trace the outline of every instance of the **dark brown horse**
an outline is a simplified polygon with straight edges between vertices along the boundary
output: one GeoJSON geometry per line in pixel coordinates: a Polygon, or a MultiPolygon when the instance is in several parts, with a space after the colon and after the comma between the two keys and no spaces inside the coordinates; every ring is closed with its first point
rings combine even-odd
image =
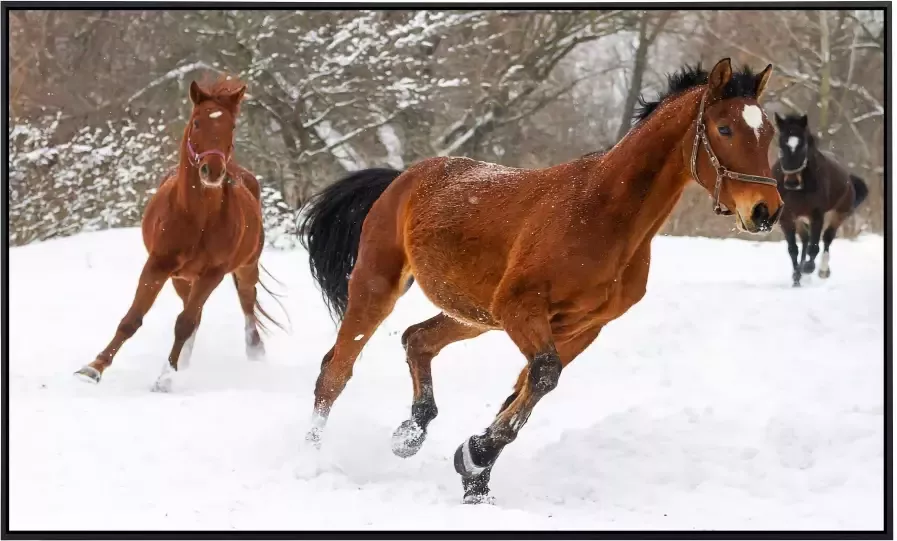
{"type": "Polygon", "coordinates": [[[539,400],[557,386],[562,369],[592,343],[607,323],[621,316],[645,295],[652,239],[669,215],[692,178],[712,194],[716,213],[733,215],[738,228],[766,234],[775,224],[782,205],[766,157],[775,130],[757,104],[773,66],[754,76],[748,69],[734,74],[729,59],[723,59],[709,73],[699,68],[686,68],[670,78],[668,92],[655,102],[644,103],[638,122],[623,140],[605,153],[542,169],[518,169],[456,157],[424,159],[403,172],[379,169],[356,172],[335,183],[310,201],[302,228],[303,241],[310,254],[311,270],[334,313],[342,319],[334,347],[325,355],[315,390],[314,411],[307,441],[317,449],[330,410],[352,374],[355,359],[413,278],[442,313],[407,329],[402,338],[413,383],[411,417],[394,432],[393,453],[406,458],[417,452],[436,413],[430,361],[447,345],[493,330],[505,330],[528,362],[490,427],[462,443],[454,455],[455,470],[461,475],[465,502],[486,501],[491,470],[503,448],[515,439],[539,400]]]}
{"type": "Polygon", "coordinates": [[[130,308],[120,323],[113,339],[95,360],[75,373],[90,381],[98,382],[123,344],[136,332],[166,281],[170,278],[185,307],[176,320],[174,344],[162,373],[152,389],[162,391],[170,390],[174,372],[187,366],[205,302],[227,273],[232,273],[245,319],[246,349],[250,358],[261,358],[265,351],[258,331],[260,314],[277,324],[263,310],[257,300],[256,285],[259,281],[259,258],[265,243],[260,201],[260,187],[256,178],[233,160],[236,121],[246,85],[236,79],[222,78],[206,89],[192,81],[189,94],[194,106],[181,143],[179,163],[175,172],[164,181],[147,205],[142,222],[143,241],[149,254],[140,276],[136,293],[130,308]]]}
{"type": "Polygon", "coordinates": [[[792,279],[794,288],[800,286],[801,274],[811,274],[815,269],[815,259],[819,252],[820,235],[823,241],[823,251],[818,276],[824,279],[830,277],[829,249],[839,227],[868,196],[868,188],[862,179],[848,172],[834,157],[819,150],[814,137],[808,128],[808,119],[806,115],[791,115],[783,118],[776,114],[775,118],[779,133],[779,159],[772,168],[785,205],[780,224],[785,235],[793,267],[792,279]],[[796,234],[800,237],[802,245],[799,262],[796,234]]]}

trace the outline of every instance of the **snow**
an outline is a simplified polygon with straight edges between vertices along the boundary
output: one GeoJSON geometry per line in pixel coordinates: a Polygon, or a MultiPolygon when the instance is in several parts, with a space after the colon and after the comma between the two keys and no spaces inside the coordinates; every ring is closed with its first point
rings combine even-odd
{"type": "MultiPolygon", "coordinates": [[[[494,332],[446,348],[433,364],[439,413],[419,454],[400,460],[390,451],[392,432],[410,414],[411,384],[400,343],[403,329],[436,313],[415,285],[372,337],[329,421],[318,457],[298,452],[311,418],[313,389],[322,357],[336,335],[300,250],[265,252],[262,263],[281,281],[293,333],[274,332],[266,339],[267,359],[246,361],[241,312],[231,280],[224,281],[206,305],[190,363],[170,395],[149,392],[167,356],[180,301],[167,284],[139,332],[123,348],[99,385],[86,384],[71,375],[104,347],[130,303],[144,256],[138,229],[117,229],[11,248],[9,258],[10,513],[10,529],[881,529],[883,525],[883,239],[876,235],[834,242],[831,279],[806,278],[801,289],[790,288],[790,264],[784,243],[661,237],[654,241],[648,294],[561,374],[560,385],[539,404],[517,441],[505,449],[491,477],[495,506],[465,506],[451,459],[459,443],[486,427],[509,392],[524,361],[504,333],[494,332]]],[[[263,292],[260,299],[275,317],[281,312],[263,292]]]]}

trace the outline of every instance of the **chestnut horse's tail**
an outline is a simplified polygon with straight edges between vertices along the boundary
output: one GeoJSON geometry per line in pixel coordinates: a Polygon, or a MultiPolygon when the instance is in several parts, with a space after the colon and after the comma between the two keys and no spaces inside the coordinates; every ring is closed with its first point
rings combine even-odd
{"type": "Polygon", "coordinates": [[[306,202],[305,215],[299,227],[300,243],[308,251],[311,274],[321,288],[325,302],[332,316],[339,320],[344,316],[348,303],[348,283],[358,252],[364,220],[375,202],[402,171],[385,168],[371,168],[353,172],[329,186],[306,202]]]}
{"type": "Polygon", "coordinates": [[[850,174],[849,177],[855,191],[855,197],[853,207],[855,209],[865,200],[868,195],[868,188],[864,181],[856,175],[850,174]]]}
{"type": "MultiPolygon", "coordinates": [[[[268,330],[261,318],[263,317],[280,329],[287,332],[283,325],[267,313],[261,305],[257,295],[254,306],[254,311],[256,323],[262,330],[267,332],[268,330]]],[[[291,325],[288,311],[284,307],[280,299],[282,295],[272,292],[259,276],[257,283],[263,290],[275,300],[291,325]]],[[[260,270],[280,285],[284,285],[271,274],[259,261],[258,265],[260,270]]]]}

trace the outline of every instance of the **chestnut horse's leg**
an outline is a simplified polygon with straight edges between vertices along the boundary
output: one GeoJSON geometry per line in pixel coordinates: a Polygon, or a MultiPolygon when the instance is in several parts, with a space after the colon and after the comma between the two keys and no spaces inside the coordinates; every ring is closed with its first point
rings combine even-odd
{"type": "Polygon", "coordinates": [[[454,456],[455,469],[462,477],[465,503],[477,503],[490,502],[488,485],[492,468],[504,447],[514,440],[540,399],[556,386],[562,368],[567,365],[595,340],[604,325],[583,331],[571,339],[561,342],[545,351],[528,358],[529,362],[519,375],[513,393],[506,399],[494,421],[482,434],[472,436],[457,449],[454,456]]]}
{"type": "Polygon", "coordinates": [[[186,305],[177,318],[175,325],[175,340],[167,362],[163,367],[162,373],[152,387],[153,391],[167,392],[171,390],[173,375],[178,369],[178,362],[184,345],[196,330],[203,305],[223,278],[224,274],[220,272],[212,272],[199,277],[192,285],[186,305]]]}
{"type": "MultiPolygon", "coordinates": [[[[179,368],[184,369],[188,368],[196,335],[201,319],[201,309],[197,319],[196,328],[185,343],[178,361],[179,368]]],[[[192,285],[187,279],[172,278],[172,283],[177,293],[182,300],[184,308],[186,308],[192,285]]]]}
{"type": "Polygon", "coordinates": [[[95,383],[99,382],[105,369],[111,365],[114,357],[121,347],[141,326],[143,318],[152,306],[174,267],[169,260],[150,255],[145,264],[140,276],[136,293],[131,306],[126,314],[119,324],[114,337],[104,350],[98,355],[94,361],[83,367],[75,374],[95,383]]]}
{"type": "Polygon", "coordinates": [[[258,360],[264,358],[265,348],[258,330],[258,322],[255,310],[257,295],[256,285],[259,279],[259,271],[258,262],[237,269],[233,274],[234,281],[245,320],[244,330],[245,334],[245,344],[247,357],[252,360],[258,360]]]}
{"type": "Polygon", "coordinates": [[[320,446],[320,439],[332,406],[351,377],[353,366],[360,352],[381,323],[391,312],[396,302],[403,292],[403,270],[405,263],[404,253],[399,249],[388,249],[384,247],[369,247],[366,252],[363,245],[348,284],[349,301],[345,315],[339,329],[335,344],[322,360],[321,369],[315,388],[314,409],[310,428],[305,440],[316,448],[320,446]]]}
{"type": "Polygon", "coordinates": [[[441,312],[435,317],[410,327],[403,333],[402,342],[405,349],[413,384],[413,400],[411,408],[411,418],[403,422],[394,433],[392,448],[395,455],[404,458],[412,456],[419,450],[425,439],[428,425],[439,413],[435,402],[431,372],[431,361],[443,348],[452,343],[476,337],[489,329],[475,327],[459,322],[441,312]]]}

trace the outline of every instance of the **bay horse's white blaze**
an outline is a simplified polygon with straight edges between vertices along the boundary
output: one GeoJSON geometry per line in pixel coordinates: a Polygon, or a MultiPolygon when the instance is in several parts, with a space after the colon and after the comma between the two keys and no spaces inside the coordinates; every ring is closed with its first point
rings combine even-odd
{"type": "Polygon", "coordinates": [[[753,130],[756,138],[759,142],[759,130],[763,124],[763,119],[764,115],[762,109],[756,105],[745,105],[742,114],[742,116],[747,125],[753,130]]]}
{"type": "Polygon", "coordinates": [[[798,137],[794,136],[790,136],[787,141],[786,143],[789,148],[790,148],[792,153],[794,152],[799,144],[800,141],[798,137]]]}

